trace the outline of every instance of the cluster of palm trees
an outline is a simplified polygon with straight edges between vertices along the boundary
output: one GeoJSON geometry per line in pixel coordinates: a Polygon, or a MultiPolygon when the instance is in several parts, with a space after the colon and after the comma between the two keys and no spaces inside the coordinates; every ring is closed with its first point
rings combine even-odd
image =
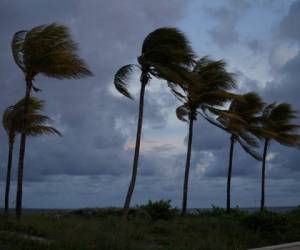
{"type": "MultiPolygon", "coordinates": [[[[172,93],[182,104],[176,110],[177,117],[181,120],[189,123],[186,164],[185,168],[182,209],[182,215],[186,214],[188,195],[188,183],[192,148],[193,128],[194,123],[198,116],[230,134],[230,153],[228,173],[227,198],[227,211],[230,212],[230,186],[234,146],[237,141],[244,150],[258,160],[263,160],[262,173],[262,196],[261,209],[264,209],[264,191],[265,165],[268,147],[272,139],[286,146],[300,146],[300,137],[296,132],[299,126],[290,122],[296,118],[296,113],[288,103],[266,105],[256,93],[241,95],[229,92],[237,87],[234,74],[227,71],[223,60],[212,60],[206,56],[198,59],[185,35],[176,28],[159,28],[149,34],[143,42],[141,53],[137,60],[138,64],[125,65],[115,73],[114,82],[116,89],[125,96],[132,99],[127,84],[131,73],[136,69],[141,72],[140,79],[141,84],[139,110],[134,158],[131,179],[124,205],[124,218],[127,218],[131,200],[134,190],[137,174],[143,120],[144,96],[146,87],[153,77],[165,80],[172,93]],[[255,151],[261,139],[265,139],[263,157],[255,151]],[[229,104],[229,109],[224,108],[229,104]]],[[[27,136],[36,136],[46,134],[54,134],[61,135],[59,131],[49,125],[50,118],[42,114],[44,102],[31,96],[32,91],[37,92],[41,91],[33,83],[36,76],[40,74],[59,79],[77,79],[93,75],[84,61],[77,56],[77,46],[71,37],[69,31],[65,26],[54,23],[35,27],[30,30],[23,30],[14,34],[11,46],[15,62],[22,71],[25,78],[25,97],[5,110],[3,117],[3,125],[7,133],[9,146],[8,155],[5,197],[5,211],[8,212],[9,206],[9,194],[14,143],[16,136],[20,134],[20,141],[16,201],[16,214],[19,219],[22,212],[22,197],[25,150],[27,136]]]]}
{"type": "Polygon", "coordinates": [[[138,58],[138,65],[129,64],[122,67],[115,74],[114,83],[117,90],[128,98],[133,99],[128,90],[128,82],[134,69],[139,69],[141,73],[140,80],[141,85],[140,94],[139,112],[132,173],[131,179],[124,205],[124,218],[127,217],[136,181],[142,129],[144,98],[145,89],[152,76],[166,81],[173,95],[182,103],[176,110],[177,118],[188,123],[188,133],[187,150],[183,188],[182,209],[182,215],[187,214],[188,186],[192,147],[193,125],[198,116],[230,134],[229,166],[228,167],[226,212],[230,212],[231,177],[232,173],[234,146],[237,141],[245,151],[257,160],[262,161],[261,211],[265,210],[265,177],[267,153],[271,140],[274,140],[285,146],[300,147],[300,135],[296,133],[300,126],[291,122],[297,118],[297,113],[288,103],[273,103],[268,105],[264,103],[258,94],[252,92],[241,95],[231,92],[237,87],[235,75],[227,71],[224,60],[212,60],[206,56],[198,59],[183,33],[174,28],[160,28],[149,34],[143,42],[141,54],[138,58]],[[261,140],[264,140],[264,148],[262,157],[257,151],[261,140]]]}
{"type": "Polygon", "coordinates": [[[16,64],[23,72],[25,79],[25,97],[15,104],[6,109],[3,116],[3,124],[9,138],[9,151],[7,173],[5,199],[5,211],[8,212],[10,183],[14,140],[18,133],[20,136],[20,142],[18,166],[16,202],[16,217],[20,218],[22,210],[23,177],[26,139],[28,135],[55,134],[60,135],[59,131],[48,125],[50,118],[41,114],[43,107],[43,101],[39,100],[35,97],[31,97],[32,90],[36,92],[41,91],[33,83],[36,76],[40,74],[59,79],[77,79],[92,75],[84,61],[77,56],[77,45],[73,40],[67,27],[54,23],[49,25],[43,25],[35,27],[29,30],[22,30],[15,33],[11,43],[12,53],[16,64]]]}

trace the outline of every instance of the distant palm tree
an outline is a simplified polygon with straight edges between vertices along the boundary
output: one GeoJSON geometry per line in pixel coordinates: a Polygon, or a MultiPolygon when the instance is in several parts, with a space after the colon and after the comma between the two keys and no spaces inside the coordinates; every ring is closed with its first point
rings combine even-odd
{"type": "Polygon", "coordinates": [[[27,116],[27,124],[25,130],[23,127],[24,103],[24,99],[21,100],[14,105],[9,107],[4,111],[3,116],[3,126],[7,133],[9,146],[7,168],[6,182],[5,195],[5,212],[7,215],[9,208],[9,198],[10,186],[12,163],[13,151],[15,139],[18,134],[24,132],[28,135],[33,136],[37,136],[47,134],[56,134],[61,136],[60,132],[54,128],[46,124],[52,120],[48,117],[39,113],[43,108],[43,102],[36,98],[32,97],[29,100],[29,106],[27,116]]]}
{"type": "Polygon", "coordinates": [[[160,78],[172,83],[179,84],[183,82],[184,75],[182,73],[186,67],[190,67],[194,62],[194,54],[184,34],[175,28],[159,28],[148,35],[143,42],[141,54],[138,58],[138,65],[132,64],[126,65],[120,68],[115,75],[114,82],[116,89],[125,96],[132,99],[132,97],[127,88],[127,83],[129,79],[129,76],[135,68],[139,69],[141,72],[140,79],[141,87],[140,92],[139,111],[137,128],[135,148],[131,180],[124,204],[123,217],[126,218],[129,210],[131,200],[135,185],[137,175],[140,144],[142,129],[143,116],[144,98],[145,89],[151,78],[152,77],[160,78]]]}
{"type": "Polygon", "coordinates": [[[261,212],[264,211],[265,205],[265,178],[267,155],[268,149],[272,139],[283,145],[291,147],[295,147],[300,148],[300,135],[296,133],[300,126],[292,123],[292,120],[297,118],[297,111],[293,110],[290,104],[285,103],[278,104],[274,103],[265,107],[263,112],[262,119],[262,125],[263,129],[269,132],[269,135],[264,135],[264,145],[262,166],[261,187],[261,201],[260,208],[261,212]]]}
{"type": "MultiPolygon", "coordinates": [[[[38,26],[29,30],[23,30],[14,34],[11,45],[12,49],[12,52],[15,62],[24,74],[26,82],[26,91],[24,101],[24,127],[26,127],[26,122],[29,105],[29,100],[32,89],[38,91],[39,89],[34,86],[33,83],[35,76],[39,74],[60,79],[69,78],[80,78],[88,76],[92,74],[84,62],[77,55],[77,46],[71,37],[67,27],[53,23],[49,25],[44,25],[38,26]]],[[[18,218],[21,216],[22,206],[22,196],[23,174],[26,139],[26,133],[22,131],[21,136],[18,169],[17,198],[16,196],[16,214],[18,218]]]]}
{"type": "Polygon", "coordinates": [[[175,96],[181,101],[185,103],[177,108],[176,112],[178,119],[189,123],[187,150],[183,190],[182,211],[182,215],[186,215],[187,205],[188,185],[191,156],[193,131],[193,123],[197,116],[197,110],[201,108],[208,108],[222,105],[225,102],[237,96],[226,91],[236,87],[233,74],[226,71],[225,66],[225,62],[221,60],[215,61],[211,60],[207,57],[204,57],[198,60],[190,74],[194,74],[194,81],[189,84],[181,86],[181,92],[174,87],[172,89],[175,96]]]}
{"type": "Polygon", "coordinates": [[[260,126],[261,117],[259,115],[263,108],[264,104],[260,97],[256,93],[252,92],[240,96],[243,98],[239,100],[233,100],[230,105],[228,111],[222,110],[224,111],[209,109],[218,116],[215,121],[207,116],[208,115],[204,116],[207,120],[230,134],[230,143],[229,160],[227,182],[227,195],[226,210],[229,214],[231,207],[231,181],[233,160],[234,146],[235,142],[239,142],[243,149],[253,157],[258,160],[262,160],[260,155],[252,148],[258,147],[258,143],[256,138],[261,138],[263,132],[260,126]]]}

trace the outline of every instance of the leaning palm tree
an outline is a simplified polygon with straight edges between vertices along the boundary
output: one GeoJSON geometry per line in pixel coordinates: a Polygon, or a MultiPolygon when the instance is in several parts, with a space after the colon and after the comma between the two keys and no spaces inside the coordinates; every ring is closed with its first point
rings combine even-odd
{"type": "Polygon", "coordinates": [[[297,112],[292,108],[290,104],[286,103],[279,103],[281,104],[272,103],[264,108],[262,119],[262,128],[270,133],[264,135],[264,145],[263,154],[261,184],[261,198],[260,211],[263,212],[265,208],[265,179],[266,165],[267,155],[268,149],[272,140],[274,140],[281,144],[286,146],[300,148],[300,135],[296,133],[300,126],[292,123],[292,120],[297,118],[297,112]]]}
{"type": "Polygon", "coordinates": [[[27,125],[25,129],[23,127],[24,103],[24,99],[21,100],[14,105],[9,107],[4,111],[3,118],[3,126],[7,133],[8,137],[9,148],[8,153],[7,172],[6,179],[5,196],[5,200],[4,209],[6,214],[8,214],[9,208],[9,200],[10,186],[12,165],[12,161],[14,145],[15,139],[18,134],[25,131],[26,135],[33,136],[38,136],[48,134],[56,134],[61,136],[60,132],[47,124],[51,121],[49,117],[39,113],[43,108],[43,101],[36,99],[38,98],[31,97],[29,101],[29,106],[27,116],[27,125]]]}
{"type": "Polygon", "coordinates": [[[214,61],[206,57],[204,57],[197,61],[191,73],[195,76],[191,78],[197,80],[179,87],[180,89],[172,87],[173,92],[178,99],[185,103],[177,108],[176,112],[178,119],[189,123],[187,149],[183,190],[182,211],[182,215],[186,215],[187,205],[188,187],[190,166],[192,146],[193,130],[193,124],[197,117],[197,110],[206,107],[211,107],[211,108],[222,105],[225,102],[237,96],[226,91],[236,87],[234,76],[232,73],[227,72],[225,68],[226,64],[223,60],[214,61]]]}
{"type": "Polygon", "coordinates": [[[261,118],[259,115],[264,106],[264,104],[260,97],[255,92],[251,92],[240,96],[243,98],[239,100],[233,100],[230,105],[228,110],[218,110],[210,108],[209,110],[218,115],[215,121],[206,115],[204,116],[207,120],[230,134],[230,142],[229,159],[227,181],[227,191],[226,210],[229,214],[231,207],[231,181],[233,161],[234,146],[237,141],[240,144],[244,150],[257,160],[261,160],[261,156],[253,149],[259,146],[257,139],[263,135],[263,131],[260,127],[260,122],[261,118]]]}
{"type": "MultiPolygon", "coordinates": [[[[38,91],[39,89],[34,86],[33,82],[36,76],[39,74],[59,79],[74,79],[82,78],[92,74],[82,59],[77,56],[77,45],[72,39],[68,27],[54,23],[49,25],[43,25],[35,27],[30,30],[22,30],[14,34],[11,45],[12,49],[12,53],[16,64],[22,71],[24,73],[26,85],[26,89],[24,101],[24,107],[23,126],[26,127],[26,122],[29,105],[29,101],[32,89],[38,91]]],[[[18,169],[17,194],[16,201],[16,214],[18,218],[21,216],[22,204],[23,173],[25,152],[26,138],[26,133],[22,131],[21,136],[18,169]]]]}
{"type": "Polygon", "coordinates": [[[141,135],[142,131],[144,100],[145,89],[152,77],[163,79],[175,84],[181,84],[185,77],[182,73],[186,68],[191,66],[194,62],[194,54],[184,34],[175,28],[159,28],[148,35],[143,42],[141,54],[138,58],[138,65],[134,64],[125,65],[118,70],[114,78],[114,83],[117,90],[125,96],[132,99],[132,97],[127,88],[127,83],[130,75],[134,69],[139,69],[141,73],[140,78],[141,87],[140,91],[139,110],[134,157],[132,171],[131,179],[124,205],[123,216],[126,219],[129,210],[130,204],[134,189],[137,175],[139,155],[141,135]]]}

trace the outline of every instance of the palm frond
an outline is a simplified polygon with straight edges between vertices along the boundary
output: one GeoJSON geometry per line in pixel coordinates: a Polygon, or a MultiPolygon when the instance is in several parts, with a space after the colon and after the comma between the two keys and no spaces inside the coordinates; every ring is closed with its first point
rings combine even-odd
{"type": "Polygon", "coordinates": [[[49,135],[55,134],[59,136],[62,136],[62,134],[56,129],[50,126],[40,125],[35,125],[27,128],[26,134],[32,136],[49,135]]]}
{"type": "Polygon", "coordinates": [[[263,126],[263,129],[269,133],[264,134],[264,137],[268,139],[272,139],[276,141],[281,144],[286,146],[299,148],[300,142],[300,135],[296,133],[300,127],[300,125],[291,123],[293,122],[291,121],[297,118],[297,111],[293,109],[291,105],[287,103],[281,103],[279,104],[273,103],[265,107],[261,121],[263,126]]]}
{"type": "Polygon", "coordinates": [[[114,84],[116,89],[122,94],[127,97],[131,99],[133,99],[132,95],[129,92],[127,88],[128,86],[127,80],[128,81],[134,69],[134,67],[138,67],[138,66],[133,64],[129,64],[120,68],[116,73],[114,77],[114,84]]]}
{"type": "Polygon", "coordinates": [[[53,127],[46,125],[52,121],[48,116],[40,114],[40,112],[43,108],[44,102],[40,100],[35,97],[31,97],[29,100],[29,107],[28,112],[26,118],[26,125],[24,128],[24,111],[25,101],[23,98],[14,105],[9,107],[4,111],[3,116],[3,125],[6,130],[8,134],[13,133],[13,134],[25,132],[28,135],[32,135],[36,136],[39,134],[51,134],[55,133],[61,135],[58,130],[53,127]]]}
{"type": "Polygon", "coordinates": [[[262,161],[262,156],[257,152],[250,146],[243,141],[239,138],[237,137],[236,139],[245,151],[249,154],[254,158],[259,161],[262,161]]]}
{"type": "Polygon", "coordinates": [[[188,122],[188,118],[190,111],[185,105],[180,105],[182,106],[177,107],[176,112],[177,118],[182,121],[187,122],[188,122]]]}
{"type": "Polygon", "coordinates": [[[190,66],[194,64],[195,58],[196,57],[191,46],[189,42],[185,36],[181,31],[176,28],[168,27],[164,27],[155,30],[148,35],[145,39],[142,46],[142,57],[146,57],[152,61],[165,64],[167,62],[173,61],[173,63],[180,65],[186,65],[190,66]]]}
{"type": "Polygon", "coordinates": [[[24,63],[24,40],[26,36],[27,32],[26,30],[22,30],[17,32],[16,32],[13,37],[11,44],[11,47],[14,60],[18,67],[24,72],[26,71],[26,67],[24,63]]]}
{"type": "Polygon", "coordinates": [[[17,32],[14,37],[12,44],[12,49],[15,60],[18,66],[35,75],[36,74],[41,73],[47,76],[61,79],[65,78],[69,79],[74,78],[80,78],[92,75],[92,74],[85,63],[77,54],[78,48],[76,43],[72,40],[68,27],[54,23],[53,24],[37,26],[26,32],[17,32]]]}
{"type": "Polygon", "coordinates": [[[7,107],[3,113],[2,120],[2,124],[4,128],[8,135],[13,129],[13,123],[12,125],[13,119],[13,114],[14,108],[13,106],[9,106],[8,109],[7,107]]]}

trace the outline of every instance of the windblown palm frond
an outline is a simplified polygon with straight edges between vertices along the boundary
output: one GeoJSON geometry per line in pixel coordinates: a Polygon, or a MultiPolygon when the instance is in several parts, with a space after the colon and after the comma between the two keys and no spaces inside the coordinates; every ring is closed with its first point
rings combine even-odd
{"type": "Polygon", "coordinates": [[[119,92],[128,98],[133,99],[128,90],[128,80],[135,67],[141,70],[142,74],[147,76],[149,80],[151,76],[165,80],[168,82],[176,84],[183,84],[191,80],[189,76],[185,73],[186,69],[192,65],[195,61],[195,55],[189,43],[182,32],[175,28],[160,28],[148,34],[143,43],[141,55],[138,58],[139,65],[132,64],[126,65],[120,68],[115,75],[114,80],[114,85],[119,92]]]}
{"type": "Polygon", "coordinates": [[[233,135],[235,139],[239,142],[243,149],[257,160],[262,160],[262,158],[253,148],[260,146],[256,138],[262,138],[266,134],[264,129],[261,126],[261,119],[260,112],[263,110],[264,104],[260,97],[255,93],[251,92],[240,96],[242,98],[237,98],[232,101],[228,109],[229,110],[222,110],[207,106],[204,107],[202,115],[207,121],[229,133],[233,135]],[[206,109],[215,116],[216,117],[212,117],[206,113],[206,109]]]}
{"type": "Polygon", "coordinates": [[[32,124],[34,125],[28,127],[26,133],[28,135],[33,136],[48,135],[55,134],[61,136],[63,135],[56,129],[50,126],[42,125],[36,125],[32,124]]]}
{"type": "Polygon", "coordinates": [[[262,124],[264,130],[270,132],[266,134],[265,133],[264,137],[269,140],[274,140],[283,145],[292,147],[296,147],[300,148],[300,135],[296,133],[300,127],[300,125],[291,123],[293,122],[291,121],[297,118],[297,111],[293,109],[291,105],[287,103],[283,103],[279,104],[274,103],[265,107],[262,118],[262,124]]]}
{"type": "Polygon", "coordinates": [[[38,26],[28,31],[20,31],[14,34],[11,46],[13,55],[16,63],[22,70],[24,72],[33,76],[40,73],[50,77],[61,79],[66,78],[80,78],[92,75],[91,71],[88,68],[83,60],[78,57],[76,53],[78,49],[76,44],[72,39],[69,31],[67,27],[54,23],[51,24],[38,26]]]}
{"type": "Polygon", "coordinates": [[[116,89],[122,94],[127,97],[131,99],[133,99],[132,95],[129,92],[127,86],[128,88],[128,83],[127,83],[130,78],[130,75],[133,73],[134,67],[138,67],[138,66],[133,64],[129,64],[122,67],[118,70],[114,77],[114,84],[116,89]]]}
{"type": "Polygon", "coordinates": [[[227,72],[225,68],[226,64],[223,60],[214,61],[205,56],[198,60],[195,64],[192,71],[185,74],[191,76],[186,79],[187,84],[177,86],[177,90],[171,85],[171,89],[174,95],[181,101],[183,101],[187,109],[191,110],[204,109],[208,109],[213,108],[215,111],[219,110],[215,106],[221,106],[225,103],[230,100],[234,100],[240,98],[239,95],[228,92],[231,88],[237,87],[234,78],[234,74],[227,72]]]}
{"type": "Polygon", "coordinates": [[[61,136],[60,132],[56,129],[48,125],[52,121],[49,117],[38,113],[43,110],[44,102],[40,100],[35,97],[31,97],[29,103],[29,111],[26,117],[27,124],[25,130],[23,125],[24,115],[24,107],[25,103],[23,99],[19,101],[14,105],[9,107],[4,111],[3,116],[3,125],[8,134],[11,133],[15,134],[25,132],[27,135],[36,136],[44,134],[56,134],[61,136]]]}
{"type": "Polygon", "coordinates": [[[26,72],[26,66],[24,62],[24,48],[23,46],[26,34],[27,34],[27,31],[25,30],[21,30],[23,31],[19,31],[14,34],[11,44],[13,57],[15,61],[15,62],[18,66],[23,72],[26,72]]]}
{"type": "Polygon", "coordinates": [[[157,29],[149,34],[145,39],[142,46],[142,54],[138,59],[146,63],[147,61],[163,65],[180,65],[189,66],[193,65],[196,57],[191,47],[189,42],[186,38],[184,34],[176,28],[166,27],[157,29]]]}

